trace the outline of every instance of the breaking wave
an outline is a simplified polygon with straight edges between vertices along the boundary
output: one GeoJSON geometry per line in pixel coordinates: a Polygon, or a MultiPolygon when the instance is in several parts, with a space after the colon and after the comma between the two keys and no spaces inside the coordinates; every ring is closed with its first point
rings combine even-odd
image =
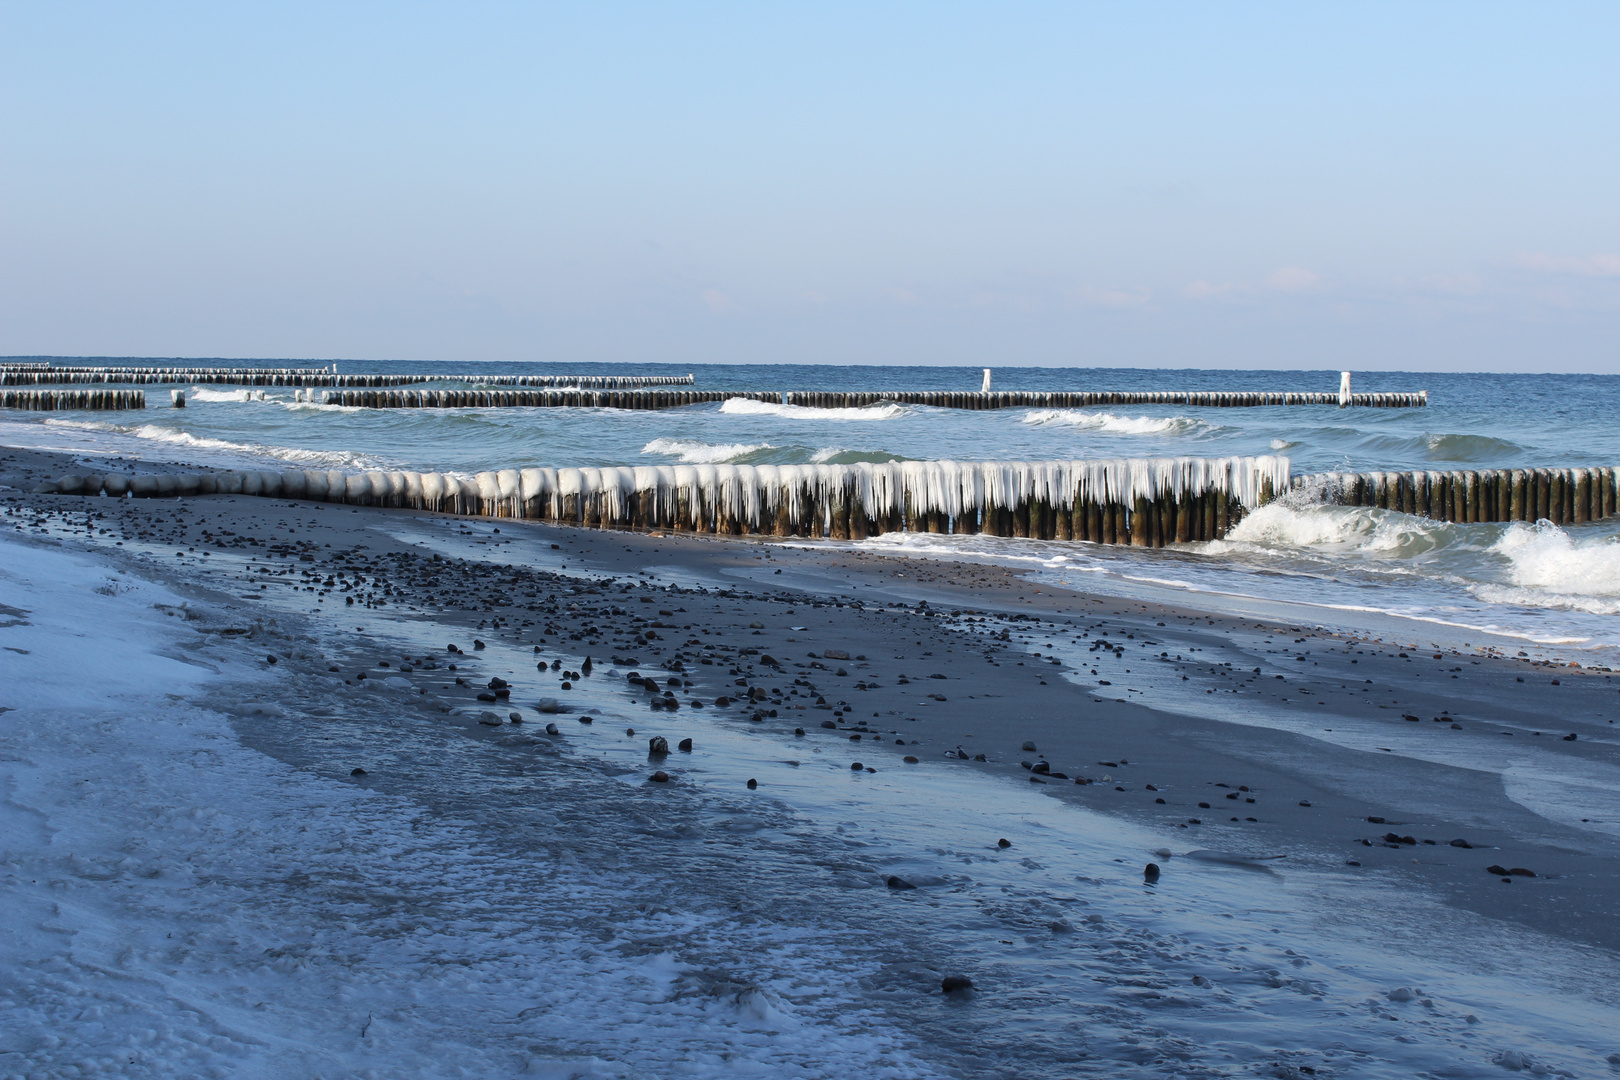
{"type": "Polygon", "coordinates": [[[647,443],[640,452],[644,454],[658,454],[670,456],[685,464],[708,464],[735,463],[759,452],[775,448],[772,443],[742,443],[710,444],[693,440],[658,438],[647,443]]]}
{"type": "Polygon", "coordinates": [[[731,398],[722,403],[719,412],[735,415],[775,416],[787,419],[853,421],[885,420],[904,415],[908,411],[905,407],[893,402],[857,408],[825,408],[790,405],[739,398],[731,398]]]}
{"type": "Polygon", "coordinates": [[[1105,412],[1095,413],[1078,410],[1047,409],[1031,411],[1022,418],[1024,423],[1034,425],[1055,425],[1119,435],[1154,435],[1163,434],[1186,435],[1195,434],[1212,429],[1212,425],[1192,417],[1127,417],[1105,412]]]}
{"type": "Polygon", "coordinates": [[[347,451],[328,451],[267,445],[238,443],[165,428],[157,425],[124,426],[93,422],[51,419],[46,421],[46,425],[167,444],[257,460],[272,459],[283,461],[322,465],[327,467],[369,469],[383,467],[386,463],[378,459],[347,451]]]}

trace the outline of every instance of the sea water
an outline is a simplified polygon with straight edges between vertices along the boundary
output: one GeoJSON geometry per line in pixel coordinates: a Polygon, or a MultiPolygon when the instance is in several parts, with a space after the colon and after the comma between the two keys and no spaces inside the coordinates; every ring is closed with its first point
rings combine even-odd
{"type": "MultiPolygon", "coordinates": [[[[657,411],[575,408],[376,410],[296,402],[292,388],[190,387],[187,408],[154,407],[140,413],[9,414],[0,420],[0,440],[7,444],[241,467],[389,468],[460,472],[535,466],[814,463],[943,459],[1020,460],[1280,454],[1291,459],[1295,472],[1612,465],[1620,461],[1619,378],[1575,375],[1477,375],[1391,372],[1354,375],[1357,392],[1429,390],[1428,408],[1106,406],[1080,409],[954,410],[886,403],[860,408],[811,408],[742,400],[657,411]]],[[[1488,644],[1533,655],[1620,659],[1620,525],[1449,524],[1376,509],[1322,506],[1290,501],[1254,513],[1227,540],[1155,550],[985,537],[885,536],[866,542],[873,551],[901,556],[975,559],[1028,567],[1049,581],[1117,595],[1188,603],[1447,646],[1488,644]]],[[[730,366],[491,364],[499,374],[695,374],[697,389],[802,390],[977,390],[978,368],[811,365],[730,366]]],[[[1036,390],[1335,390],[1338,372],[995,368],[993,388],[1036,390]]],[[[340,363],[343,372],[464,372],[470,364],[340,363]]]]}

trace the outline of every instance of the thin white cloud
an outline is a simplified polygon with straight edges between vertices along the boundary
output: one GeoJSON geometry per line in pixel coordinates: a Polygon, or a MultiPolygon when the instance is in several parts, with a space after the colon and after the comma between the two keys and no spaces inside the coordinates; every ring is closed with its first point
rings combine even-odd
{"type": "Polygon", "coordinates": [[[1521,267],[1540,273],[1596,277],[1620,277],[1620,254],[1606,253],[1580,257],[1560,257],[1538,252],[1522,254],[1516,260],[1521,267]]]}
{"type": "Polygon", "coordinates": [[[1320,284],[1321,279],[1315,272],[1296,266],[1288,266],[1279,269],[1267,277],[1267,284],[1275,290],[1287,292],[1298,292],[1312,290],[1320,284]]]}

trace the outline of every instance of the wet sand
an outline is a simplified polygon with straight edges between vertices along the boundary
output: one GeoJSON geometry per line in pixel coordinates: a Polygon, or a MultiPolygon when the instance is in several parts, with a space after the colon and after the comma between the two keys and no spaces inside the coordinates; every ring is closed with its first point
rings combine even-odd
{"type": "Polygon", "coordinates": [[[29,494],[41,476],[70,471],[66,458],[10,449],[0,455],[4,524],[13,535],[97,549],[238,614],[248,636],[285,619],[349,637],[350,655],[281,660],[293,695],[298,681],[409,678],[423,702],[482,738],[514,711],[529,725],[576,721],[571,696],[613,694],[625,714],[720,720],[882,770],[941,760],[1185,837],[1184,847],[1287,857],[1289,865],[1344,869],[1431,894],[1454,906],[1583,944],[1619,946],[1620,815],[1609,814],[1620,685],[1604,670],[1372,640],[1055,589],[999,567],[890,557],[796,542],[608,532],[400,511],[225,496],[163,502],[29,494]],[[509,698],[463,672],[478,669],[476,640],[523,648],[547,666],[510,679],[509,698]],[[367,634],[404,621],[440,642],[433,654],[374,656],[367,634]],[[657,691],[624,678],[632,670],[657,683],[657,691]],[[1503,878],[1488,866],[1534,871],[1503,878]],[[652,708],[670,692],[678,709],[652,708]],[[537,710],[550,697],[562,713],[537,710]]]}

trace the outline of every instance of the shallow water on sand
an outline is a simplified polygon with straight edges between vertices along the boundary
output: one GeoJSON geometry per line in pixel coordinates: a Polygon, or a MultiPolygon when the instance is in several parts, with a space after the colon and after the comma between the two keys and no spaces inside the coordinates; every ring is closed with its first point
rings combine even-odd
{"type": "MultiPolygon", "coordinates": [[[[888,1019],[944,1068],[1005,1077],[1220,1075],[1481,1075],[1503,1062],[1590,1074],[1614,1048],[1602,1042],[1614,1007],[1615,959],[1485,921],[1289,851],[1236,851],[1237,859],[1198,857],[1197,829],[1155,830],[1103,816],[977,771],[970,763],[931,758],[911,766],[816,725],[823,713],[807,712],[807,736],[698,709],[653,713],[606,663],[561,696],[570,712],[547,717],[521,705],[559,676],[536,674],[532,650],[488,635],[488,648],[456,659],[471,683],[497,674],[513,683],[525,725],[481,728],[476,706],[449,720],[414,715],[410,688],[378,688],[357,711],[349,694],[332,703],[344,722],[253,719],[253,739],[298,763],[372,761],[370,784],[504,833],[515,849],[565,840],[580,857],[656,874],[661,891],[766,910],[784,937],[773,947],[824,964],[829,978],[858,979],[858,1004],[888,1019]],[[611,788],[645,794],[655,767],[675,777],[656,805],[620,810],[611,788]],[[648,738],[695,739],[695,752],[648,760],[648,738]],[[947,998],[936,991],[942,973],[969,975],[977,991],[947,998]],[[539,750],[524,742],[548,719],[562,729],[539,750]],[[1144,881],[1141,867],[1152,859],[1164,868],[1156,884],[1144,881]],[[863,748],[877,772],[851,769],[863,748]]],[[[364,643],[334,634],[324,646],[361,664],[386,656],[444,656],[443,627],[368,610],[364,643]]],[[[779,1023],[816,1023],[816,997],[782,995],[776,970],[747,970],[748,950],[713,952],[713,943],[681,955],[760,983],[779,1023]]],[[[871,719],[877,738],[905,738],[904,721],[871,719]]],[[[692,605],[702,597],[668,595],[668,603],[692,605]]],[[[417,671],[411,685],[445,676],[417,671]]],[[[566,667],[583,659],[546,652],[566,667]]]]}

